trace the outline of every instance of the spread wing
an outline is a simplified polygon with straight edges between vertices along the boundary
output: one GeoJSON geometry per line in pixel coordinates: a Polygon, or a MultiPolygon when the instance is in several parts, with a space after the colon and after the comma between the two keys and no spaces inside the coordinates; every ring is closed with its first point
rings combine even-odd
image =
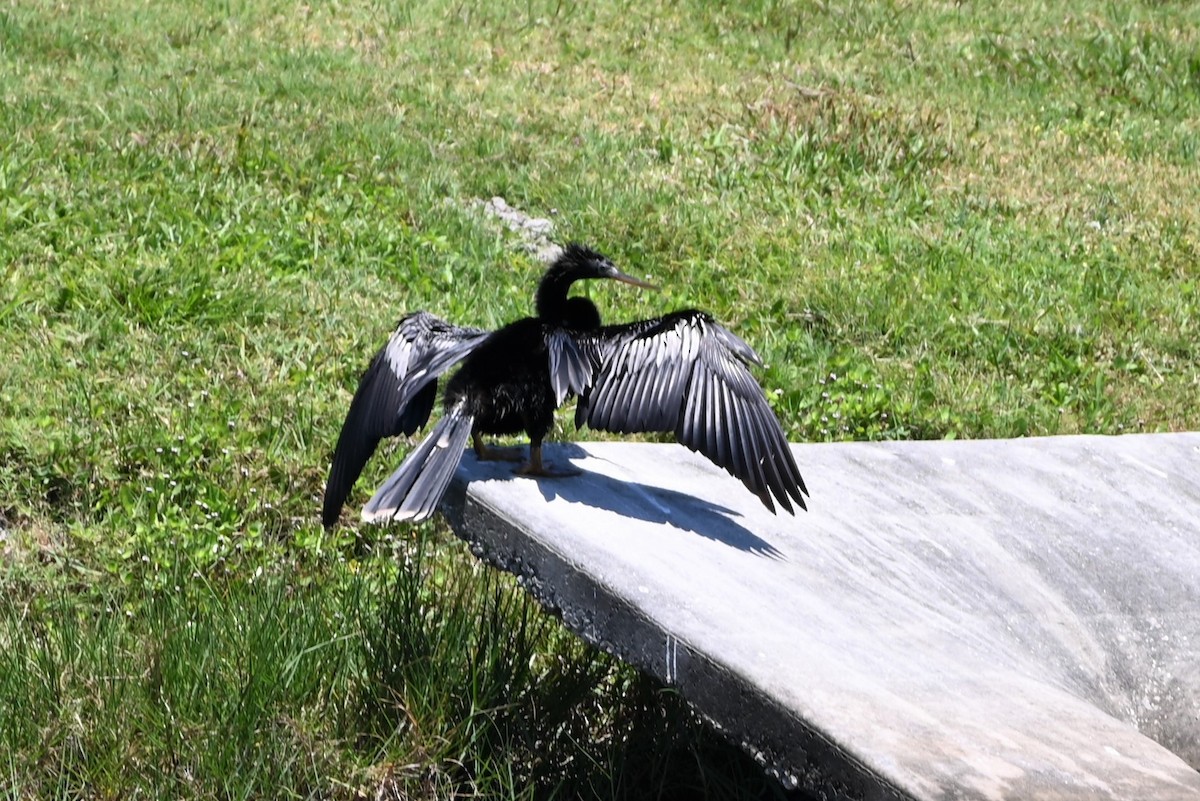
{"type": "Polygon", "coordinates": [[[417,312],[402,319],[387,343],[375,356],[361,379],[339,436],[326,486],[322,518],[326,527],[334,524],[353,485],[382,438],[413,433],[427,422],[436,399],[437,377],[466,356],[489,335],[481,329],[454,326],[426,312],[417,312]]]}
{"type": "Polygon", "coordinates": [[[761,388],[746,367],[750,364],[762,365],[758,355],[745,342],[701,311],[687,310],[650,320],[605,328],[581,340],[597,371],[593,385],[580,399],[576,413],[576,424],[616,433],[671,431],[680,443],[704,455],[742,481],[774,513],[776,502],[793,514],[793,501],[804,509],[806,489],[783,432],[761,388]]]}

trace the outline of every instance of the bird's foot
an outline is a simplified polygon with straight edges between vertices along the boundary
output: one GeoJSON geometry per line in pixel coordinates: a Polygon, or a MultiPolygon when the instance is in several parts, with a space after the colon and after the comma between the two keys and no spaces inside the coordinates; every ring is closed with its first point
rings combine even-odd
{"type": "Polygon", "coordinates": [[[483,446],[475,448],[477,457],[481,461],[496,461],[523,462],[526,457],[526,448],[522,446],[483,446]]]}
{"type": "Polygon", "coordinates": [[[514,474],[530,477],[563,478],[581,475],[583,471],[572,466],[558,467],[544,462],[540,464],[525,463],[514,469],[514,474]]]}

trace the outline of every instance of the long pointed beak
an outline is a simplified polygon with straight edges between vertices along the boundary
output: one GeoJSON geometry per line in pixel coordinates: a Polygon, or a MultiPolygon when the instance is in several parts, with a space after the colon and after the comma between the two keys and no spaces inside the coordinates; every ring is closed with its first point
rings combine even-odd
{"type": "Polygon", "coordinates": [[[655,290],[659,290],[658,286],[618,271],[608,277],[618,281],[632,285],[641,288],[655,290]]]}

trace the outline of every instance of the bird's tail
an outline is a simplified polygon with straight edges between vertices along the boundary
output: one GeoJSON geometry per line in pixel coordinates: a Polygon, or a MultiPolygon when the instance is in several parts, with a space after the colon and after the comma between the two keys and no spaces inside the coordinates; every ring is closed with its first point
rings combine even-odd
{"type": "Polygon", "coordinates": [[[429,518],[436,509],[460,462],[473,425],[473,416],[465,412],[464,403],[459,403],[446,412],[430,433],[405,459],[396,471],[383,483],[363,509],[362,519],[367,522],[381,522],[392,520],[418,522],[429,518]]]}

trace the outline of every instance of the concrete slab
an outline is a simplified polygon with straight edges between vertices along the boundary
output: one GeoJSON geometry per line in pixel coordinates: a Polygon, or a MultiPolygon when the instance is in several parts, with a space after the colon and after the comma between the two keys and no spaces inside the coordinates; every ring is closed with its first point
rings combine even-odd
{"type": "Polygon", "coordinates": [[[569,458],[586,473],[575,479],[515,479],[508,464],[478,463],[469,453],[444,506],[457,532],[493,563],[512,572],[580,636],[676,686],[697,708],[785,781],[826,799],[1061,799],[1200,800],[1200,433],[961,442],[851,443],[793,446],[812,495],[810,513],[773,517],[733,479],[678,445],[595,443],[547,449],[551,460],[569,458]]]}

